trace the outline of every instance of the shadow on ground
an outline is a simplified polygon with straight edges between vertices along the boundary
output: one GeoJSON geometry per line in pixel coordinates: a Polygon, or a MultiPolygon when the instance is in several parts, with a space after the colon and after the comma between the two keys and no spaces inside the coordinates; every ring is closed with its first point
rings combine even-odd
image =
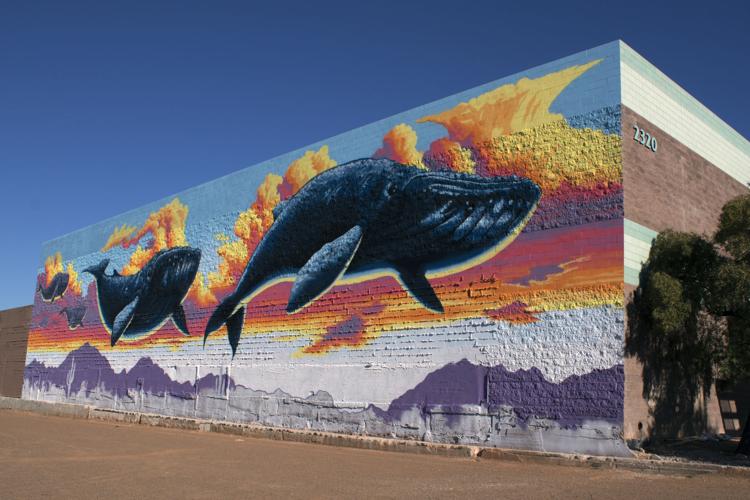
{"type": "Polygon", "coordinates": [[[652,442],[644,447],[645,451],[663,458],[692,461],[698,461],[723,465],[750,467],[750,456],[735,453],[739,442],[739,437],[730,439],[700,438],[673,440],[661,440],[652,442]]]}

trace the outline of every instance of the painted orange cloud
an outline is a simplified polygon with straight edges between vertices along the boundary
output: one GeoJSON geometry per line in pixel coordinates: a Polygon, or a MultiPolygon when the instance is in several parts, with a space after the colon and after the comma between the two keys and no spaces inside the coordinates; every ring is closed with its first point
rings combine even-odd
{"type": "Polygon", "coordinates": [[[64,263],[61,252],[56,252],[55,254],[47,257],[44,264],[44,276],[45,286],[49,286],[56,274],[66,272],[69,276],[67,291],[80,296],[82,292],[82,287],[78,273],[75,270],[71,262],[66,265],[64,263]]]}
{"type": "Polygon", "coordinates": [[[445,126],[449,136],[433,141],[423,159],[430,167],[491,176],[517,175],[533,179],[547,195],[561,188],[578,187],[592,188],[598,185],[610,186],[621,183],[621,143],[618,135],[587,128],[570,127],[562,115],[550,112],[549,108],[562,91],[576,79],[602,60],[595,60],[585,64],[574,66],[534,79],[522,78],[518,82],[504,85],[439,113],[417,119],[418,123],[430,122],[445,126]]]}
{"type": "Polygon", "coordinates": [[[402,123],[395,126],[384,135],[382,147],[376,150],[372,157],[377,158],[387,158],[403,164],[423,167],[423,154],[417,150],[417,134],[415,130],[407,124],[402,123]]]}
{"type": "MultiPolygon", "coordinates": [[[[290,163],[283,177],[273,174],[268,174],[257,191],[256,198],[249,208],[238,215],[233,228],[236,240],[226,240],[217,250],[219,261],[216,271],[208,273],[208,286],[213,290],[233,285],[243,272],[255,249],[274,221],[273,210],[281,200],[291,197],[311,179],[320,173],[337,165],[336,161],[329,157],[328,146],[324,145],[317,151],[311,150],[306,151],[303,156],[290,163]]],[[[224,234],[219,237],[225,239],[224,234]]]]}
{"type": "Polygon", "coordinates": [[[451,139],[465,146],[486,142],[495,137],[510,134],[552,121],[563,119],[562,115],[551,113],[549,108],[553,102],[570,83],[602,60],[600,59],[585,64],[573,66],[535,79],[523,78],[516,83],[504,85],[445,111],[418,119],[418,123],[430,122],[442,125],[447,129],[451,139]]]}
{"type": "Polygon", "coordinates": [[[181,203],[179,199],[175,197],[170,203],[151,213],[143,225],[137,231],[132,227],[125,225],[115,228],[101,251],[104,252],[116,246],[127,248],[133,245],[138,244],[129,261],[119,273],[126,275],[135,274],[159,251],[177,246],[186,246],[185,227],[189,210],[187,206],[181,203]],[[152,241],[145,247],[138,243],[147,235],[151,235],[152,241]]]}
{"type": "Polygon", "coordinates": [[[306,151],[303,156],[293,161],[288,167],[284,176],[284,183],[278,188],[282,199],[287,199],[300,190],[307,182],[320,173],[333,167],[338,163],[329,156],[329,150],[327,145],[323,145],[318,151],[310,150],[306,151]]]}
{"type": "Polygon", "coordinates": [[[451,140],[447,138],[441,138],[432,142],[428,151],[425,155],[431,166],[443,169],[449,169],[454,171],[473,174],[475,171],[476,162],[473,160],[471,150],[463,147],[460,143],[451,140]]]}
{"type": "Polygon", "coordinates": [[[101,251],[105,252],[115,247],[126,244],[132,237],[132,235],[138,228],[124,224],[122,226],[116,227],[108,239],[101,251]]]}
{"type": "Polygon", "coordinates": [[[279,188],[284,182],[282,177],[274,174],[268,174],[257,191],[256,199],[248,209],[240,213],[236,220],[233,229],[237,240],[229,240],[221,234],[221,238],[226,240],[217,250],[220,259],[217,270],[208,274],[208,286],[213,289],[232,285],[242,273],[250,257],[266,232],[273,223],[273,210],[280,201],[279,188]]]}
{"type": "Polygon", "coordinates": [[[55,274],[63,272],[63,262],[61,252],[57,252],[53,255],[49,256],[45,259],[44,267],[45,279],[45,285],[49,286],[55,274]]]}

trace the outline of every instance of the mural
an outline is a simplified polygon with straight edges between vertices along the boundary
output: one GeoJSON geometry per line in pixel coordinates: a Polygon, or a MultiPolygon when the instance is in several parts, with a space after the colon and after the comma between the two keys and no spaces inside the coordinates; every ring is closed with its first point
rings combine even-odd
{"type": "Polygon", "coordinates": [[[48,243],[38,278],[23,397],[84,403],[103,407],[342,432],[546,450],[623,454],[623,218],[619,90],[608,87],[620,65],[614,47],[605,46],[559,63],[439,101],[254,167],[48,243]]]}
{"type": "Polygon", "coordinates": [[[68,327],[72,330],[82,326],[87,310],[85,305],[79,305],[77,306],[63,307],[58,314],[65,314],[68,323],[68,327]]]}
{"type": "Polygon", "coordinates": [[[167,318],[171,318],[174,324],[182,334],[189,335],[184,311],[181,304],[196,276],[201,254],[200,250],[187,247],[176,247],[157,252],[139,272],[129,276],[122,276],[115,270],[111,276],[105,273],[110,259],[104,259],[96,265],[83,270],[93,275],[96,281],[98,306],[102,322],[111,335],[111,345],[114,346],[121,336],[130,337],[158,330],[167,318]]]}
{"type": "Polygon", "coordinates": [[[60,272],[51,277],[46,287],[40,283],[38,285],[38,290],[43,300],[49,302],[54,302],[55,298],[61,298],[67,289],[69,280],[69,274],[60,272]]]}
{"type": "Polygon", "coordinates": [[[532,213],[540,197],[540,189],[532,181],[514,176],[489,178],[446,172],[425,172],[387,160],[358,160],[331,169],[314,177],[295,196],[273,208],[274,222],[262,239],[249,261],[235,290],[221,302],[206,324],[206,336],[226,323],[233,354],[236,350],[244,320],[243,302],[282,275],[297,274],[285,310],[294,313],[325,293],[343,275],[360,273],[373,278],[372,271],[391,271],[416,300],[433,312],[441,313],[445,310],[426,277],[426,273],[444,270],[487,254],[492,255],[516,236],[532,213]],[[310,214],[326,212],[326,219],[311,219],[310,214]]]}

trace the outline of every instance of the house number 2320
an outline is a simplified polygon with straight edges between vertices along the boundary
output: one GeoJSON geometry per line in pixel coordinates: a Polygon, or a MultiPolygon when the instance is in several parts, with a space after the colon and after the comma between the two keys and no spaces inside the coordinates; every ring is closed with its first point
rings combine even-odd
{"type": "Polygon", "coordinates": [[[658,143],[656,138],[636,125],[634,125],[634,135],[633,139],[651,151],[656,152],[658,148],[658,143]]]}

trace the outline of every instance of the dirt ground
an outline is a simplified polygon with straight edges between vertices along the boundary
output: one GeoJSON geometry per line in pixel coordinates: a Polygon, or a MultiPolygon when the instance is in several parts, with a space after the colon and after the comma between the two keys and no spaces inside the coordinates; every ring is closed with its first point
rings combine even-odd
{"type": "Polygon", "coordinates": [[[44,416],[30,413],[0,411],[0,497],[5,498],[177,498],[328,498],[332,497],[445,498],[486,496],[512,498],[747,498],[750,478],[705,474],[687,477],[625,471],[423,456],[246,438],[228,435],[44,416]]]}

